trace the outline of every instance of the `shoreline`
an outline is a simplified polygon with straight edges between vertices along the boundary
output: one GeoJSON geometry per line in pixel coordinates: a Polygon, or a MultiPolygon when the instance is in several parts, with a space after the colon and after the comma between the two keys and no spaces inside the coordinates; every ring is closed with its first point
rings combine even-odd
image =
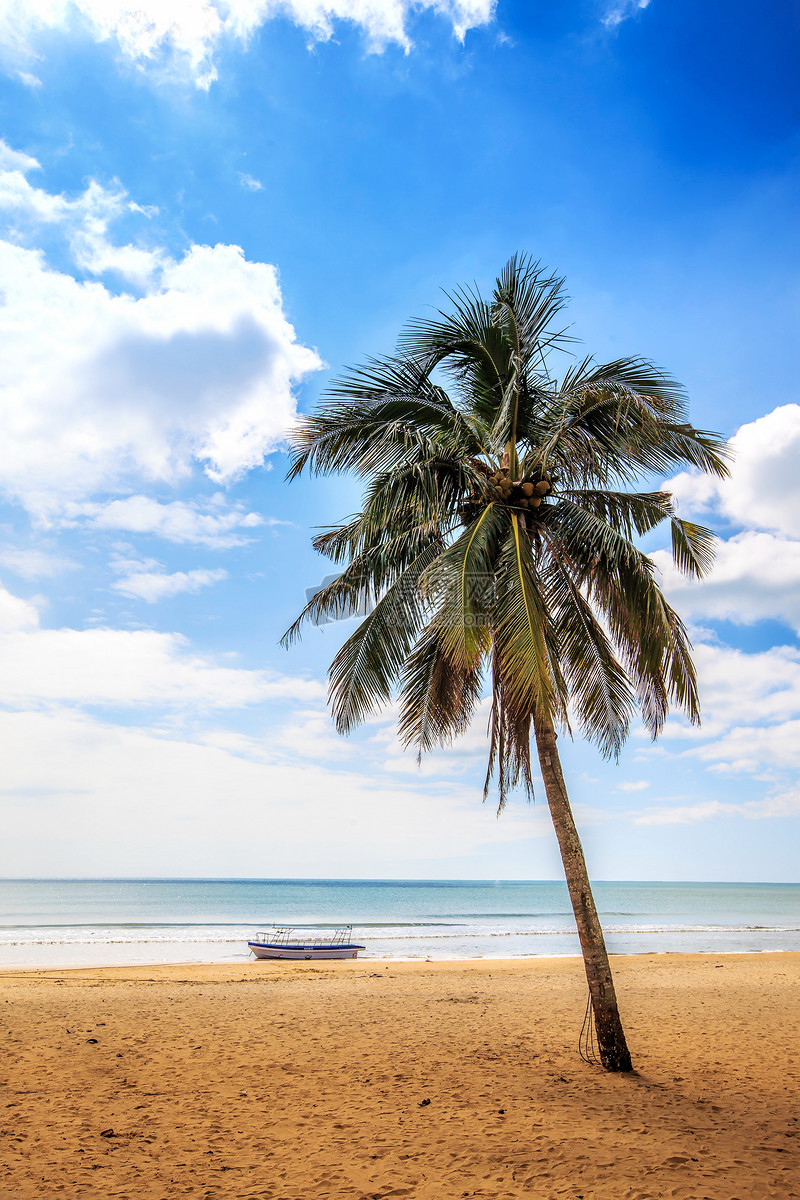
{"type": "Polygon", "coordinates": [[[199,1200],[371,1200],[405,1196],[418,1200],[455,1200],[466,1195],[492,1200],[800,1200],[800,951],[756,954],[657,954],[614,956],[615,983],[635,1068],[631,1075],[610,1075],[581,1061],[576,1048],[587,997],[582,962],[576,957],[415,961],[365,960],[148,965],[0,971],[3,1104],[0,1108],[0,1192],[21,1200],[67,1195],[138,1200],[144,1195],[199,1200]]]}
{"type": "MultiPolygon", "coordinates": [[[[306,966],[330,965],[335,961],[334,970],[349,962],[359,966],[403,964],[466,966],[477,963],[517,963],[563,961],[584,961],[579,953],[566,953],[503,955],[476,955],[464,958],[410,956],[402,957],[360,957],[354,960],[315,960],[308,964],[300,960],[257,959],[251,955],[244,955],[240,958],[207,959],[131,960],[127,962],[71,962],[0,964],[0,979],[10,974],[32,972],[46,974],[50,972],[79,971],[119,971],[131,968],[180,968],[184,967],[209,968],[225,967],[236,969],[263,964],[306,966]]],[[[714,957],[759,957],[768,955],[800,957],[800,949],[776,949],[767,948],[747,950],[649,950],[622,952],[609,951],[609,960],[626,960],[672,958],[703,959],[714,957]]]]}

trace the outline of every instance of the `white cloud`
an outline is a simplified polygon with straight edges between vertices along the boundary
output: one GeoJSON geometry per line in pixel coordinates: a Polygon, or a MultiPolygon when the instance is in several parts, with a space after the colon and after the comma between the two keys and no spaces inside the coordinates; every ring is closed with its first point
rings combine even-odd
{"type": "Polygon", "coordinates": [[[324,698],[325,688],[315,681],[281,676],[270,672],[219,666],[208,658],[191,653],[185,639],[176,634],[143,630],[87,629],[35,629],[36,612],[27,611],[22,600],[9,612],[7,598],[0,590],[0,621],[5,615],[12,630],[0,637],[0,704],[11,708],[58,704],[124,707],[153,707],[166,710],[235,709],[269,701],[295,700],[306,703],[324,698]]]}
{"type": "Polygon", "coordinates": [[[154,706],[167,709],[239,708],[268,701],[296,701],[306,705],[324,700],[325,686],[314,680],[279,675],[273,672],[221,666],[208,657],[192,653],[185,638],[177,634],[143,630],[134,631],[99,628],[85,630],[40,628],[37,606],[14,595],[0,586],[0,706],[11,707],[59,704],[129,706],[154,706]]]}
{"type": "Polygon", "coordinates": [[[126,595],[142,599],[149,603],[171,598],[182,593],[194,593],[204,588],[227,578],[228,574],[224,569],[195,569],[187,572],[181,571],[170,573],[162,571],[134,571],[124,576],[111,586],[126,595]]]}
{"type": "Polygon", "coordinates": [[[332,38],[336,21],[353,23],[365,33],[371,50],[380,51],[392,42],[408,50],[412,46],[407,26],[412,15],[427,9],[449,22],[456,37],[462,39],[468,30],[487,24],[493,17],[496,0],[141,0],[110,3],[106,0],[0,0],[0,35],[8,68],[19,75],[22,67],[37,59],[43,33],[55,30],[71,36],[87,36],[98,42],[113,41],[124,59],[143,67],[165,66],[189,73],[198,86],[207,88],[217,75],[214,54],[224,42],[234,40],[245,45],[254,32],[274,17],[287,17],[318,42],[332,38]]]}
{"type": "Polygon", "coordinates": [[[642,780],[637,781],[627,781],[621,782],[618,786],[618,790],[625,792],[637,792],[645,790],[651,786],[650,781],[642,780]]]}
{"type": "Polygon", "coordinates": [[[703,711],[703,730],[706,736],[715,735],[736,725],[757,722],[782,722],[800,715],[800,649],[789,646],[776,647],[759,653],[748,653],[721,645],[701,643],[696,646],[694,655],[701,686],[701,700],[703,711]]]}
{"type": "MultiPolygon", "coordinates": [[[[270,740],[272,746],[278,746],[283,750],[298,754],[300,757],[318,761],[335,761],[353,757],[353,743],[336,733],[330,713],[323,707],[293,713],[291,721],[274,732],[270,740]]],[[[252,747],[247,752],[252,753],[252,747]]]]}
{"type": "Polygon", "coordinates": [[[615,3],[608,9],[602,19],[602,23],[609,29],[614,29],[626,20],[634,16],[639,12],[649,7],[650,0],[621,0],[621,2],[615,3]]]}
{"type": "Polygon", "coordinates": [[[0,854],[0,875],[74,875],[313,876],[395,877],[416,871],[424,876],[437,873],[440,860],[479,854],[532,838],[553,839],[546,811],[522,805],[511,807],[498,822],[491,808],[449,786],[414,789],[357,769],[333,771],[297,755],[264,757],[270,739],[220,739],[203,744],[143,728],[114,727],[82,713],[0,713],[0,734],[4,747],[4,818],[0,854]]]}
{"type": "Polygon", "coordinates": [[[31,548],[21,548],[8,546],[0,549],[0,563],[10,569],[21,578],[31,580],[54,577],[70,570],[77,569],[80,564],[66,557],[53,554],[31,548]]]}
{"type": "Polygon", "coordinates": [[[661,734],[662,741],[687,740],[692,748],[686,753],[710,756],[733,729],[754,730],[759,726],[779,728],[800,717],[800,649],[793,646],[777,646],[765,651],[748,653],[719,643],[695,640],[693,655],[697,671],[702,717],[701,727],[692,727],[680,716],[671,717],[661,734]]]}
{"type": "Polygon", "coordinates": [[[38,629],[36,607],[0,590],[0,736],[4,746],[2,842],[0,846],[0,874],[163,873],[254,875],[316,874],[399,875],[427,861],[481,854],[524,839],[553,838],[546,809],[513,804],[500,822],[474,793],[438,780],[420,787],[383,776],[374,761],[383,756],[383,744],[335,738],[324,706],[325,686],[317,681],[224,666],[195,652],[177,635],[147,631],[38,629]],[[229,711],[261,705],[277,701],[284,725],[249,734],[208,724],[229,711]],[[113,710],[155,710],[158,728],[118,725],[85,711],[94,707],[113,710]],[[335,747],[335,768],[322,761],[335,747]]]}
{"type": "Polygon", "coordinates": [[[20,69],[14,69],[13,73],[24,85],[32,89],[37,89],[43,86],[42,80],[38,77],[31,73],[20,69]]]}
{"type": "Polygon", "coordinates": [[[774,776],[787,770],[794,772],[800,767],[800,718],[767,725],[757,724],[757,715],[755,721],[735,727],[693,751],[693,756],[712,764],[719,773],[748,773],[774,776]]]}
{"type": "Polygon", "coordinates": [[[263,184],[260,180],[240,171],[238,175],[241,185],[248,190],[253,191],[259,191],[263,190],[263,184]]]}
{"type": "Polygon", "coordinates": [[[733,803],[715,800],[700,801],[689,805],[666,806],[646,810],[633,816],[634,825],[656,825],[693,824],[720,817],[742,817],[752,820],[800,816],[800,790],[791,790],[762,798],[758,800],[733,803]]]}
{"type": "Polygon", "coordinates": [[[709,792],[723,790],[723,799],[712,796],[695,802],[653,804],[627,816],[637,825],[681,825],[738,817],[755,820],[800,815],[800,790],[796,785],[800,766],[800,649],[792,646],[774,647],[763,652],[748,653],[715,643],[699,642],[695,649],[703,722],[699,729],[691,729],[681,720],[669,720],[662,736],[664,744],[648,752],[662,756],[661,761],[680,762],[682,770],[691,770],[693,764],[703,764],[714,780],[708,787],[709,792]],[[742,800],[729,799],[725,794],[725,778],[751,777],[746,787],[755,798],[742,800]]]}
{"type": "Polygon", "coordinates": [[[773,531],[795,537],[800,536],[800,472],[797,467],[800,457],[800,405],[792,403],[777,408],[764,416],[742,426],[728,443],[733,453],[729,479],[718,480],[688,472],[681,473],[665,485],[673,493],[682,509],[688,513],[715,510],[738,526],[773,531]]]}
{"type": "Polygon", "coordinates": [[[33,157],[9,147],[4,140],[0,138],[0,172],[19,172],[24,175],[31,171],[40,169],[40,163],[33,157]]]}
{"type": "MultiPolygon", "coordinates": [[[[199,462],[214,481],[223,485],[256,466],[279,445],[296,412],[294,384],[322,365],[316,353],[300,344],[284,314],[277,270],[269,264],[247,261],[239,246],[194,246],[177,262],[160,251],[146,251],[154,271],[143,295],[115,294],[99,282],[84,282],[48,267],[39,249],[0,241],[0,272],[4,281],[5,303],[0,311],[0,403],[5,431],[0,450],[0,487],[42,523],[59,519],[74,505],[143,483],[175,484],[187,478],[199,462]]],[[[14,183],[6,198],[35,221],[60,222],[74,244],[75,214],[68,199],[14,183]]],[[[99,248],[93,269],[101,270],[115,257],[132,261],[138,247],[99,248]]],[[[91,207],[131,208],[130,202],[105,193],[99,199],[83,197],[80,222],[91,207]]]]}
{"type": "Polygon", "coordinates": [[[0,634],[38,627],[39,616],[37,608],[32,604],[12,594],[0,585],[0,634]]]}
{"type": "Polygon", "coordinates": [[[699,619],[723,619],[746,625],[766,618],[781,621],[800,633],[800,470],[800,404],[787,404],[741,427],[729,442],[732,455],[729,478],[721,480],[691,472],[684,472],[663,485],[674,494],[682,515],[730,522],[740,531],[719,542],[713,571],[702,581],[689,581],[674,569],[670,555],[662,551],[652,555],[662,572],[665,589],[681,614],[699,619]]]}
{"type": "Polygon", "coordinates": [[[723,645],[700,642],[695,647],[694,656],[697,668],[702,715],[702,727],[690,729],[682,718],[670,719],[662,734],[662,740],[672,756],[676,753],[676,743],[684,742],[685,747],[679,751],[684,760],[704,763],[716,775],[746,774],[774,786],[787,787],[800,767],[800,648],[789,646],[774,647],[764,652],[747,653],[723,645]]]}
{"type": "Polygon", "coordinates": [[[276,524],[237,504],[229,505],[221,493],[216,493],[207,503],[178,501],[163,503],[142,494],[102,503],[88,503],[67,506],[64,523],[72,523],[81,518],[94,528],[154,535],[179,544],[188,543],[220,549],[243,545],[250,540],[242,532],[266,524],[276,524]]]}
{"type": "Polygon", "coordinates": [[[800,541],[764,532],[746,531],[718,543],[714,567],[709,576],[700,581],[690,580],[677,571],[668,552],[658,551],[651,555],[661,571],[663,584],[671,602],[684,617],[728,620],[738,624],[750,624],[763,619],[779,619],[800,633],[800,541]]]}
{"type": "Polygon", "coordinates": [[[0,210],[13,223],[14,241],[34,236],[42,226],[57,226],[69,244],[74,260],[81,270],[97,275],[112,271],[141,286],[145,286],[168,260],[163,250],[143,248],[132,244],[116,245],[109,240],[109,226],[129,214],[154,215],[132,202],[117,180],[110,189],[93,180],[77,197],[70,198],[63,194],[53,194],[30,184],[26,175],[41,168],[37,160],[14,150],[0,141],[0,210]]]}

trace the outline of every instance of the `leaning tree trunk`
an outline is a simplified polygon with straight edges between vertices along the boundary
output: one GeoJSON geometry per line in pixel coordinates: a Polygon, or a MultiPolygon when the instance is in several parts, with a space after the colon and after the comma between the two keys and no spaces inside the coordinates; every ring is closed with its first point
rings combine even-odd
{"type": "Polygon", "coordinates": [[[613,981],[603,934],[592,893],[582,848],[571,810],[556,745],[556,734],[551,720],[536,719],[535,734],[540,765],[548,803],[560,849],[571,901],[577,925],[592,1005],[601,1063],[609,1071],[631,1071],[632,1064],[619,1014],[613,981]]]}

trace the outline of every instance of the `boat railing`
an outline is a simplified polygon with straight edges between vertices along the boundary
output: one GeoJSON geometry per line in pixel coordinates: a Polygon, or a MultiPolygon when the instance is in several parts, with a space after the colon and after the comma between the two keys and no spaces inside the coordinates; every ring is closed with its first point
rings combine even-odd
{"type": "Polygon", "coordinates": [[[318,926],[274,926],[267,930],[257,932],[254,940],[261,945],[310,948],[344,946],[352,942],[352,925],[322,928],[318,926]]]}

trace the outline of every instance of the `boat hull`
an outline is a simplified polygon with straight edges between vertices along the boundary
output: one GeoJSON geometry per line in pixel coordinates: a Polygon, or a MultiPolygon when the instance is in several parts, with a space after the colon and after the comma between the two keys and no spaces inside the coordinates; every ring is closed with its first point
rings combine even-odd
{"type": "Polygon", "coordinates": [[[359,951],[364,949],[364,945],[348,945],[327,947],[311,946],[289,946],[271,945],[263,943],[248,942],[248,946],[254,955],[260,959],[322,960],[335,959],[353,959],[357,958],[359,951]]]}

